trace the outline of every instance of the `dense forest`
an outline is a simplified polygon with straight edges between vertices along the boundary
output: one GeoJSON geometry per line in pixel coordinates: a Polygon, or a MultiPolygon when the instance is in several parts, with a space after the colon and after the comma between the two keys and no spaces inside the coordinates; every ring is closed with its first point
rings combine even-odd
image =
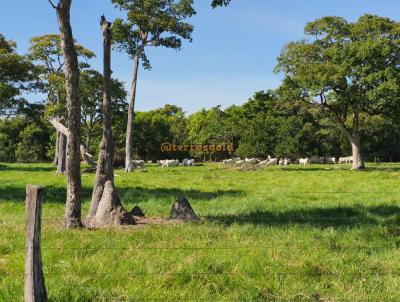
{"type": "MultiPolygon", "coordinates": [[[[180,108],[174,105],[165,105],[164,107],[146,112],[137,112],[134,124],[134,132],[137,138],[134,142],[134,157],[138,159],[153,160],[173,158],[195,157],[199,160],[217,160],[235,155],[243,157],[264,157],[270,156],[296,158],[315,155],[328,156],[337,156],[351,154],[350,147],[341,129],[315,109],[301,102],[285,102],[275,91],[259,91],[241,106],[234,105],[225,109],[218,106],[188,115],[180,108]],[[184,152],[170,154],[161,152],[160,145],[165,142],[180,144],[193,144],[232,143],[235,147],[235,154],[217,153],[213,155],[197,153],[192,155],[184,152]]],[[[56,133],[46,118],[51,105],[27,103],[10,116],[0,121],[0,161],[11,162],[31,162],[52,161],[54,157],[54,149],[56,133]]],[[[382,116],[374,116],[362,115],[361,120],[361,134],[365,156],[368,161],[400,161],[400,150],[397,142],[400,135],[400,123],[382,116]]],[[[98,106],[86,107],[83,101],[82,130],[82,141],[91,154],[97,154],[101,135],[101,113],[98,106]]],[[[126,115],[127,105],[124,101],[125,93],[120,85],[120,92],[114,96],[114,114],[115,164],[122,166],[124,161],[126,115]]],[[[95,87],[90,95],[96,96],[95,87]]]]}

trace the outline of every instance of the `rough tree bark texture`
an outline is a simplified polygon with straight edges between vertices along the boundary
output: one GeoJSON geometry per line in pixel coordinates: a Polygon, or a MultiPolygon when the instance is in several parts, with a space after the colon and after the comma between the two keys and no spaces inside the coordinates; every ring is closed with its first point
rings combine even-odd
{"type": "Polygon", "coordinates": [[[113,160],[113,144],[112,135],[111,112],[111,23],[107,22],[103,15],[101,21],[101,26],[104,42],[104,55],[103,62],[104,66],[103,99],[103,133],[102,140],[99,147],[99,154],[97,164],[97,168],[90,210],[88,218],[88,224],[92,227],[99,227],[114,224],[133,224],[135,219],[125,210],[120,201],[118,194],[114,185],[113,160]]]}
{"type": "Polygon", "coordinates": [[[67,186],[67,196],[65,214],[65,222],[67,228],[74,228],[82,226],[81,217],[81,201],[82,189],[80,167],[80,132],[81,112],[79,96],[79,72],[77,54],[75,48],[70,19],[70,10],[72,0],[60,0],[56,8],[59,27],[61,35],[61,45],[65,62],[64,71],[68,118],[67,122],[69,130],[67,140],[67,155],[66,164],[67,186]]]}
{"type": "Polygon", "coordinates": [[[349,140],[351,144],[352,148],[353,163],[352,164],[352,170],[361,170],[365,169],[365,167],[361,151],[361,147],[359,129],[359,116],[357,111],[355,111],[353,118],[353,132],[351,137],[349,137],[349,140]]]}
{"type": "Polygon", "coordinates": [[[137,54],[134,59],[133,79],[131,86],[129,106],[128,111],[128,115],[126,135],[125,162],[125,172],[130,172],[133,170],[132,161],[132,154],[133,136],[133,132],[132,134],[133,128],[134,112],[136,96],[137,84],[138,73],[139,63],[139,54],[137,54]]]}
{"type": "Polygon", "coordinates": [[[53,163],[53,164],[57,166],[58,165],[58,161],[59,145],[59,138],[60,134],[57,130],[56,136],[55,151],[55,153],[53,163]]]}
{"type": "Polygon", "coordinates": [[[67,141],[67,137],[60,132],[56,132],[59,134],[58,148],[57,165],[57,169],[56,174],[65,174],[66,168],[66,153],[67,141]]]}

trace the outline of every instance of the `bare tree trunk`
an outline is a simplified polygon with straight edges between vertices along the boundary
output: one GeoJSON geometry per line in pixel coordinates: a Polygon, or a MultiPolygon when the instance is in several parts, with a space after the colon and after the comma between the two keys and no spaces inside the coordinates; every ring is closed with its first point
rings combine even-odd
{"type": "Polygon", "coordinates": [[[66,168],[66,153],[67,141],[67,137],[60,132],[59,133],[58,155],[57,171],[56,174],[65,174],[66,168]]]}
{"type": "Polygon", "coordinates": [[[133,130],[134,110],[136,97],[137,83],[139,63],[139,54],[137,54],[134,59],[134,64],[133,77],[130,94],[130,98],[128,112],[127,128],[126,132],[125,165],[125,172],[131,172],[133,168],[132,163],[132,156],[133,134],[132,132],[133,130]]]}
{"type": "Polygon", "coordinates": [[[92,136],[92,132],[89,128],[87,131],[86,144],[86,149],[89,153],[90,152],[91,140],[92,136]]]}
{"type": "Polygon", "coordinates": [[[120,201],[117,191],[114,186],[113,159],[113,148],[111,116],[111,23],[107,22],[103,15],[101,25],[104,41],[104,55],[103,62],[104,66],[103,99],[103,133],[102,140],[99,147],[99,152],[96,175],[92,197],[91,206],[88,218],[88,222],[91,227],[98,227],[113,224],[133,224],[135,219],[125,210],[120,201]]]}
{"type": "Polygon", "coordinates": [[[60,134],[57,130],[56,135],[55,153],[53,163],[54,165],[58,165],[59,145],[59,140],[60,134]]]}
{"type": "Polygon", "coordinates": [[[80,169],[80,148],[81,112],[79,96],[79,72],[77,54],[75,48],[70,19],[70,11],[72,0],[60,0],[56,8],[57,14],[57,18],[61,35],[61,45],[65,62],[64,72],[65,74],[65,83],[68,119],[67,122],[69,130],[67,140],[67,155],[66,164],[67,186],[67,196],[65,214],[65,222],[67,228],[74,228],[82,226],[81,217],[81,201],[82,189],[80,169]]]}
{"type": "Polygon", "coordinates": [[[353,156],[352,170],[361,170],[365,169],[365,167],[361,151],[361,147],[359,129],[359,117],[358,112],[356,109],[353,118],[353,134],[351,138],[349,138],[352,148],[352,158],[353,156]]]}

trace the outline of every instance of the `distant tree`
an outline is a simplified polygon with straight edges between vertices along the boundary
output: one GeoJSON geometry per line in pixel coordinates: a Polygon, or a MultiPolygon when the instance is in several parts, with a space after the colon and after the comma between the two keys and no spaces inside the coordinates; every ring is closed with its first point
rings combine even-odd
{"type": "Polygon", "coordinates": [[[213,0],[211,4],[213,8],[220,6],[226,6],[232,1],[230,0],[213,0]]]}
{"type": "MultiPolygon", "coordinates": [[[[45,34],[47,35],[38,36],[31,38],[29,52],[28,56],[32,61],[37,63],[37,67],[43,86],[43,92],[47,93],[47,105],[48,109],[47,116],[51,118],[55,117],[62,120],[66,119],[66,96],[64,84],[64,62],[60,35],[56,34],[45,34]]],[[[61,133],[57,132],[56,138],[54,164],[58,165],[57,173],[65,173],[66,143],[66,139],[61,133]],[[59,162],[57,158],[63,159],[59,162]]],[[[77,53],[80,60],[79,65],[83,68],[88,67],[86,60],[95,56],[93,52],[80,45],[75,43],[77,53]]]]}
{"type": "Polygon", "coordinates": [[[160,149],[161,144],[165,142],[170,143],[182,144],[186,142],[187,134],[186,118],[184,113],[181,108],[174,105],[165,105],[164,107],[146,112],[137,112],[137,113],[134,123],[134,131],[138,133],[137,138],[134,142],[133,146],[134,156],[140,158],[147,160],[156,160],[162,158],[181,158],[188,156],[188,152],[172,153],[162,153],[160,149]]]}
{"type": "Polygon", "coordinates": [[[371,15],[364,15],[354,23],[350,23],[339,17],[325,17],[309,23],[305,26],[305,32],[311,39],[290,43],[285,47],[278,60],[276,71],[285,73],[284,86],[290,98],[302,100],[319,109],[336,122],[346,136],[352,146],[353,164],[352,169],[364,169],[364,162],[361,149],[360,122],[360,115],[365,114],[373,115],[387,113],[391,111],[399,112],[400,84],[400,23],[387,18],[371,15]]]}
{"type": "Polygon", "coordinates": [[[22,95],[22,92],[32,90],[37,88],[37,74],[34,66],[28,57],[20,55],[16,53],[16,42],[8,40],[0,33],[0,115],[14,113],[27,102],[22,95]]]}
{"type": "Polygon", "coordinates": [[[130,93],[128,116],[126,135],[126,144],[125,171],[129,173],[132,169],[132,152],[133,136],[132,129],[134,117],[134,109],[135,105],[139,66],[141,62],[146,70],[151,68],[150,62],[144,50],[148,47],[163,47],[175,49],[179,49],[182,44],[182,39],[191,41],[191,34],[193,30],[193,26],[183,21],[195,14],[193,6],[193,0],[138,0],[134,1],[130,0],[111,0],[120,10],[127,12],[126,20],[116,19],[113,24],[113,36],[116,44],[116,48],[127,53],[134,62],[133,77],[130,93]]]}
{"type": "MultiPolygon", "coordinates": [[[[85,143],[85,146],[88,152],[97,151],[92,149],[93,140],[99,137],[101,133],[103,115],[102,112],[103,84],[104,79],[102,74],[95,70],[91,69],[86,69],[81,72],[80,79],[80,96],[82,112],[82,136],[85,143]]],[[[125,113],[127,108],[126,99],[127,94],[124,87],[124,83],[115,79],[111,79],[111,114],[115,120],[125,113]]],[[[101,142],[98,139],[96,143],[101,142]]]]}

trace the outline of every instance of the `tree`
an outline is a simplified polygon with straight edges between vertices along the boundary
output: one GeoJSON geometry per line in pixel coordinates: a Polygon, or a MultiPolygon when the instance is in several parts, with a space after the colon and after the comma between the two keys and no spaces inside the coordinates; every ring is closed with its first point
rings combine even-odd
{"type": "Polygon", "coordinates": [[[350,23],[339,17],[325,17],[309,23],[305,26],[305,32],[311,39],[288,44],[281,53],[276,70],[285,73],[284,86],[289,98],[302,100],[319,109],[336,122],[346,136],[352,146],[353,163],[352,170],[364,169],[364,162],[361,149],[360,130],[360,115],[365,114],[374,115],[391,111],[398,111],[400,92],[400,30],[400,23],[381,17],[367,14],[359,18],[358,22],[350,23]]]}
{"type": "Polygon", "coordinates": [[[113,36],[118,50],[124,51],[131,57],[134,63],[133,72],[133,78],[131,86],[129,103],[127,127],[126,134],[125,171],[128,172],[132,171],[132,154],[134,109],[135,105],[139,66],[141,61],[145,69],[150,69],[151,65],[145,51],[145,47],[165,47],[175,49],[179,49],[182,44],[182,39],[191,41],[191,34],[193,30],[193,26],[183,21],[194,15],[193,0],[138,0],[134,1],[130,0],[111,0],[120,9],[127,12],[127,17],[125,21],[121,19],[115,19],[113,26],[113,36]]]}
{"type": "Polygon", "coordinates": [[[25,104],[26,100],[21,96],[22,92],[32,90],[37,88],[37,74],[34,66],[28,57],[19,55],[16,52],[16,42],[8,40],[0,33],[0,114],[3,115],[12,113],[19,109],[19,107],[25,104]]]}
{"type": "Polygon", "coordinates": [[[59,0],[56,6],[49,0],[50,4],[56,9],[58,23],[61,35],[61,46],[65,63],[64,69],[65,79],[65,85],[67,105],[67,112],[68,116],[67,121],[69,130],[67,140],[67,157],[66,161],[67,189],[67,195],[65,215],[66,227],[71,228],[82,227],[81,216],[82,183],[80,169],[80,148],[81,112],[79,96],[79,72],[78,59],[70,21],[70,11],[72,0],[59,0]]]}
{"type": "MultiPolygon", "coordinates": [[[[95,150],[92,150],[93,140],[100,136],[101,136],[102,118],[103,118],[101,101],[103,94],[103,85],[104,79],[102,74],[95,70],[91,69],[82,70],[80,77],[80,96],[82,112],[82,135],[85,145],[86,150],[90,153],[95,150]]],[[[127,107],[125,102],[127,94],[124,88],[124,83],[115,79],[111,79],[111,113],[114,118],[118,118],[121,114],[125,113],[127,107]]],[[[98,143],[101,141],[97,140],[95,141],[98,143]]]]}
{"type": "Polygon", "coordinates": [[[219,6],[227,6],[230,2],[232,0],[213,0],[211,4],[213,8],[215,8],[219,6]]]}
{"type": "Polygon", "coordinates": [[[103,61],[104,67],[103,81],[104,85],[103,92],[103,136],[100,144],[96,175],[92,197],[91,205],[88,219],[92,227],[97,227],[111,224],[134,223],[133,217],[123,207],[114,184],[113,161],[113,150],[111,112],[111,27],[111,23],[106,21],[103,15],[101,21],[101,26],[104,42],[104,57],[103,61]]]}
{"type": "MultiPolygon", "coordinates": [[[[63,72],[64,62],[60,35],[56,34],[45,34],[47,35],[37,36],[30,39],[29,58],[33,61],[38,63],[37,66],[43,87],[43,92],[47,93],[48,118],[57,118],[61,120],[65,119],[65,98],[64,77],[63,72]]],[[[61,174],[65,173],[66,143],[66,139],[61,133],[57,132],[55,147],[55,155],[54,162],[57,166],[57,174],[61,174]]],[[[93,52],[80,45],[75,43],[75,46],[81,69],[87,67],[86,60],[95,56],[93,52]]]]}

